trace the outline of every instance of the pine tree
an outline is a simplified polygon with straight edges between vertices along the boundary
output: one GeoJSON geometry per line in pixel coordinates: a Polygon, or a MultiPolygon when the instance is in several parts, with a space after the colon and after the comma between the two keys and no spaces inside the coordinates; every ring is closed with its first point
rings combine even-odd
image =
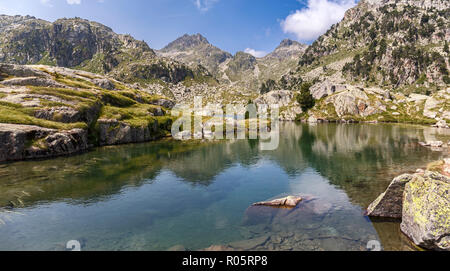
{"type": "Polygon", "coordinates": [[[306,112],[313,107],[314,107],[315,103],[315,101],[310,91],[311,84],[309,83],[304,83],[302,85],[300,93],[298,94],[296,98],[298,103],[299,103],[301,108],[303,112],[306,112]]]}

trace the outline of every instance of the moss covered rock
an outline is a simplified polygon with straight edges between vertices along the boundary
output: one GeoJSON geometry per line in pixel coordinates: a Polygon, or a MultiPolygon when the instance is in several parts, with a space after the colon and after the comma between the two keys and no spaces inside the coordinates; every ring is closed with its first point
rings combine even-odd
{"type": "Polygon", "coordinates": [[[416,175],[413,180],[406,184],[405,188],[403,206],[403,220],[401,226],[401,230],[417,245],[426,249],[439,250],[445,250],[450,251],[450,178],[435,172],[427,171],[423,177],[416,175]]]}

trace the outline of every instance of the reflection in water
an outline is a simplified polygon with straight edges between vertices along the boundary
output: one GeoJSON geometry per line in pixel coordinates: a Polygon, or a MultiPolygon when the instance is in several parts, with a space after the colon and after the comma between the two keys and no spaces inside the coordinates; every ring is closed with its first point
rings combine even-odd
{"type": "Polygon", "coordinates": [[[428,162],[441,158],[443,154],[419,146],[418,142],[432,138],[448,140],[450,135],[441,135],[437,129],[396,125],[298,125],[289,123],[281,126],[280,147],[274,151],[260,152],[257,141],[241,140],[230,142],[188,143],[168,141],[103,148],[82,155],[51,160],[13,163],[0,165],[0,249],[63,249],[66,241],[76,239],[82,242],[84,249],[164,250],[176,245],[182,245],[189,249],[201,249],[213,245],[228,244],[240,249],[267,250],[364,250],[368,240],[379,239],[387,250],[405,249],[405,242],[398,230],[398,223],[372,223],[362,215],[363,209],[385,189],[393,177],[401,173],[414,171],[428,162]],[[251,203],[287,194],[311,195],[312,199],[291,212],[268,213],[248,209],[251,203]]]}

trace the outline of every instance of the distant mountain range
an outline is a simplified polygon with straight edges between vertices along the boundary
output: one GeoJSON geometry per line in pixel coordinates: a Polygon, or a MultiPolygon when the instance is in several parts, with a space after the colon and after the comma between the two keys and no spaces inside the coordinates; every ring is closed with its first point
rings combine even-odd
{"type": "Polygon", "coordinates": [[[78,18],[58,20],[52,23],[29,16],[10,16],[0,15],[0,62],[19,64],[40,64],[80,69],[101,74],[110,74],[117,79],[131,83],[137,82],[142,83],[154,82],[154,80],[160,80],[164,82],[178,83],[188,78],[198,78],[211,77],[207,71],[200,67],[190,68],[183,64],[171,59],[160,58],[155,53],[144,41],[139,41],[128,35],[120,35],[113,32],[110,28],[98,23],[78,18]]]}
{"type": "Polygon", "coordinates": [[[253,91],[257,91],[262,83],[269,79],[277,80],[295,66],[297,60],[307,47],[297,42],[288,40],[283,41],[275,51],[263,58],[258,59],[244,52],[238,52],[235,56],[210,44],[206,38],[199,34],[182,36],[155,53],[144,41],[139,41],[128,35],[115,34],[112,29],[99,23],[78,18],[66,19],[60,19],[52,23],[29,16],[11,16],[1,15],[0,20],[0,62],[19,64],[42,64],[80,69],[101,74],[109,74],[119,80],[131,83],[152,83],[156,80],[176,84],[187,79],[193,79],[197,82],[210,82],[230,83],[245,87],[253,91]]]}
{"type": "Polygon", "coordinates": [[[275,80],[280,79],[282,75],[290,71],[291,68],[295,67],[299,57],[303,54],[307,46],[291,40],[284,40],[273,52],[262,58],[257,58],[245,52],[237,52],[234,56],[209,43],[207,39],[200,34],[190,35],[186,34],[172,42],[158,52],[157,50],[157,54],[164,57],[175,59],[190,66],[202,65],[222,83],[239,85],[252,90],[258,90],[262,83],[270,79],[275,80]]]}

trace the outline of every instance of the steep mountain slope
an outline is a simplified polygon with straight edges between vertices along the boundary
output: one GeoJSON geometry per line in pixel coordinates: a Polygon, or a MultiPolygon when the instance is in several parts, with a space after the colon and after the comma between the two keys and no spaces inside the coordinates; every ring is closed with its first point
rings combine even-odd
{"type": "Polygon", "coordinates": [[[27,16],[11,16],[1,15],[0,20],[0,62],[16,64],[41,64],[82,69],[88,71],[103,74],[110,73],[122,80],[129,82],[151,82],[155,80],[161,80],[165,82],[177,83],[188,78],[206,77],[210,76],[205,69],[200,67],[192,69],[176,61],[158,57],[145,41],[138,41],[129,35],[120,35],[115,33],[109,28],[101,24],[78,18],[57,20],[53,23],[27,16]]]}
{"type": "MultiPolygon", "coordinates": [[[[442,0],[429,0],[425,1],[407,0],[361,0],[357,6],[347,11],[343,20],[334,25],[311,45],[299,59],[297,67],[277,81],[266,85],[265,91],[275,90],[265,95],[272,96],[278,93],[276,89],[289,89],[295,92],[299,91],[303,83],[307,82],[311,84],[310,90],[316,101],[312,109],[296,116],[301,119],[313,122],[324,120],[338,121],[405,122],[436,124],[446,127],[445,121],[450,122],[450,82],[449,78],[450,2],[442,0]]],[[[282,109],[282,113],[291,111],[296,106],[293,100],[290,105],[282,109]]]]}
{"type": "Polygon", "coordinates": [[[172,42],[158,52],[157,50],[158,55],[165,57],[171,58],[192,66],[201,65],[210,71],[213,75],[218,76],[218,69],[220,64],[232,58],[232,55],[210,44],[206,38],[199,34],[193,35],[187,35],[187,34],[172,42]]]}
{"type": "Polygon", "coordinates": [[[298,57],[304,52],[307,46],[291,40],[284,40],[273,52],[262,58],[257,58],[245,52],[237,52],[234,56],[210,44],[206,38],[199,34],[194,35],[184,35],[157,52],[158,55],[174,59],[193,67],[199,64],[207,68],[209,72],[215,76],[222,84],[231,84],[237,87],[245,88],[250,92],[258,92],[262,84],[269,80],[278,80],[291,69],[295,67],[298,61],[298,57]]]}
{"type": "Polygon", "coordinates": [[[287,79],[290,71],[296,68],[299,59],[309,46],[285,38],[274,51],[263,58],[259,59],[260,69],[262,72],[262,83],[260,89],[259,89],[262,94],[275,89],[284,89],[288,88],[287,84],[288,80],[287,79]],[[274,83],[281,78],[281,84],[277,85],[274,83]]]}
{"type": "Polygon", "coordinates": [[[362,0],[356,7],[349,10],[341,22],[332,26],[328,32],[317,39],[306,51],[299,61],[298,69],[296,74],[304,79],[317,82],[327,80],[337,84],[344,82],[394,89],[398,89],[404,93],[426,93],[434,92],[450,84],[449,73],[449,56],[448,43],[450,39],[450,2],[445,0],[430,0],[426,1],[406,0],[385,0],[381,1],[369,0],[362,0]]]}

